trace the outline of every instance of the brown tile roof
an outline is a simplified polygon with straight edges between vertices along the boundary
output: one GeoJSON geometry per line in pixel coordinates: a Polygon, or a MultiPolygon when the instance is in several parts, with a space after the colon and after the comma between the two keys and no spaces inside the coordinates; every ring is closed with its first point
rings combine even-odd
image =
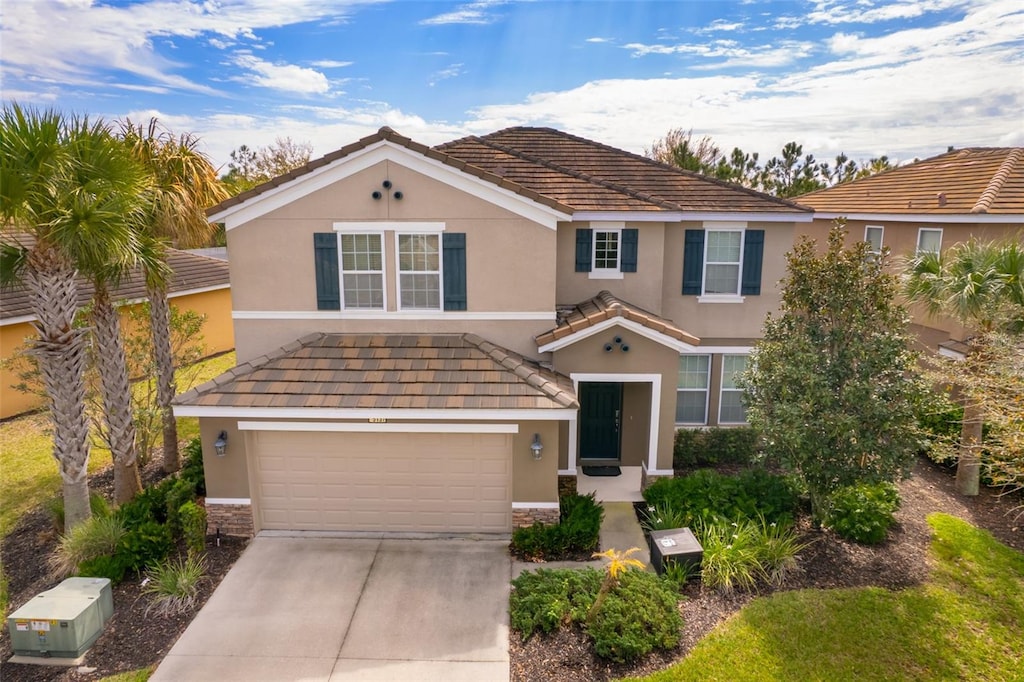
{"type": "Polygon", "coordinates": [[[953,151],[859,180],[844,183],[799,197],[800,202],[820,212],[932,214],[939,215],[962,214],[1024,214],[1024,148],[967,148],[953,151]]]}
{"type": "Polygon", "coordinates": [[[804,212],[809,209],[792,202],[665,165],[638,155],[549,128],[518,127],[506,129],[481,137],[471,136],[430,148],[384,127],[377,132],[207,209],[207,215],[213,215],[378,142],[385,141],[402,146],[555,209],[569,213],[576,211],[621,211],[794,212],[804,212]]]}
{"type": "Polygon", "coordinates": [[[513,127],[480,137],[472,136],[444,144],[435,148],[543,193],[580,211],[625,210],[801,212],[808,210],[795,203],[660,163],[642,156],[549,128],[513,127]]]}
{"type": "MultiPolygon", "coordinates": [[[[174,249],[169,249],[169,264],[173,273],[168,287],[171,294],[210,287],[221,287],[229,285],[229,267],[227,261],[174,249]]],[[[19,285],[4,289],[0,295],[0,320],[32,315],[27,288],[19,285]]],[[[135,300],[147,298],[145,282],[140,272],[136,271],[113,290],[114,300],[135,300]]],[[[93,287],[84,277],[78,277],[78,300],[80,305],[85,305],[92,299],[93,287]]]]}
{"type": "Polygon", "coordinates": [[[679,328],[672,322],[615,297],[609,291],[602,291],[595,297],[578,304],[561,319],[555,328],[536,337],[537,346],[543,346],[586,329],[606,320],[618,317],[633,321],[662,334],[691,345],[699,345],[700,339],[679,328]]]}
{"type": "Polygon", "coordinates": [[[241,365],[174,399],[178,405],[247,408],[436,409],[479,409],[498,410],[574,408],[578,405],[571,380],[472,334],[450,335],[358,335],[317,333],[298,340],[273,353],[241,365]]]}

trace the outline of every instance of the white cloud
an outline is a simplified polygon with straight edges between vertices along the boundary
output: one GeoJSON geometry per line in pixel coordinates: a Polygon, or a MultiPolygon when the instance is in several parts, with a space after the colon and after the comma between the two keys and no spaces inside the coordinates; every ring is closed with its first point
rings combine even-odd
{"type": "Polygon", "coordinates": [[[847,54],[856,52],[858,48],[858,43],[860,39],[860,35],[839,32],[835,34],[827,40],[828,47],[833,54],[847,54]]]}
{"type": "Polygon", "coordinates": [[[833,0],[819,0],[814,11],[807,14],[807,22],[816,24],[821,23],[833,25],[847,23],[855,23],[870,24],[888,21],[917,18],[927,13],[943,11],[958,7],[970,6],[977,3],[970,0],[897,0],[893,2],[884,2],[877,6],[871,2],[860,2],[849,4],[837,3],[833,0]]]}
{"type": "Polygon", "coordinates": [[[312,65],[321,68],[340,68],[350,66],[355,62],[349,61],[325,60],[319,60],[312,62],[312,65]]]}
{"type": "Polygon", "coordinates": [[[599,44],[604,43],[608,43],[612,42],[611,39],[602,37],[590,37],[585,40],[585,42],[590,43],[595,43],[599,44]]]}
{"type": "Polygon", "coordinates": [[[766,68],[783,66],[810,55],[814,47],[811,42],[786,40],[758,46],[744,46],[734,40],[720,40],[697,43],[683,43],[672,45],[633,43],[625,44],[623,48],[631,51],[634,57],[642,57],[653,54],[658,55],[689,55],[715,61],[706,63],[692,63],[688,66],[699,69],[726,68],[741,66],[753,66],[759,68],[766,68]]]}
{"type": "Polygon", "coordinates": [[[428,84],[431,87],[435,86],[440,81],[457,77],[463,74],[463,69],[462,71],[463,63],[456,63],[434,73],[430,76],[428,84]]]}
{"type": "Polygon", "coordinates": [[[505,4],[506,0],[481,0],[459,6],[456,10],[431,17],[420,21],[421,25],[471,24],[484,25],[492,23],[498,20],[499,16],[489,11],[491,8],[505,4]]]}
{"type": "Polygon", "coordinates": [[[258,58],[250,54],[240,54],[235,57],[234,64],[250,71],[250,77],[236,77],[235,80],[285,92],[309,95],[327,93],[330,88],[327,78],[320,71],[290,64],[274,64],[258,58]]]}
{"type": "Polygon", "coordinates": [[[705,34],[717,32],[727,32],[738,31],[744,28],[744,22],[730,21],[723,19],[716,19],[705,27],[693,31],[698,34],[705,34]]]}

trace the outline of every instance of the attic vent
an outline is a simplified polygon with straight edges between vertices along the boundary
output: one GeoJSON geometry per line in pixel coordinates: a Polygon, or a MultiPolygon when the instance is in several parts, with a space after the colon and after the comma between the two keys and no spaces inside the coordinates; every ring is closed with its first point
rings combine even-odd
{"type": "Polygon", "coordinates": [[[947,203],[947,197],[945,193],[941,192],[936,196],[939,207],[944,207],[947,203]]]}

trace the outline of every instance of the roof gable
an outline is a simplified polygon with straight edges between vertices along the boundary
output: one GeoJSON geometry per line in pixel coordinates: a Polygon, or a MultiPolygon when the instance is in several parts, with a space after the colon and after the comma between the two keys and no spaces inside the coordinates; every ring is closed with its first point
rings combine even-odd
{"type": "Polygon", "coordinates": [[[819,212],[836,213],[869,213],[931,215],[1024,215],[1024,148],[969,148],[953,151],[864,178],[840,184],[799,197],[799,201],[819,212]]]}

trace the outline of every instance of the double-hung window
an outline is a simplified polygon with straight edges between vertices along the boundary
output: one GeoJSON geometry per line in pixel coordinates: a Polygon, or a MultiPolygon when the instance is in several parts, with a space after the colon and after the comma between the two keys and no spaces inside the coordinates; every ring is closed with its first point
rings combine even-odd
{"type": "Polygon", "coordinates": [[[916,253],[920,254],[929,252],[938,253],[941,247],[942,233],[942,228],[919,228],[916,253]]]}
{"type": "Polygon", "coordinates": [[[736,385],[736,375],[746,369],[747,355],[723,355],[722,360],[722,377],[719,408],[719,423],[724,424],[734,423],[738,424],[747,423],[746,407],[743,401],[743,390],[736,385]]]}
{"type": "Polygon", "coordinates": [[[605,230],[595,229],[593,235],[593,264],[592,276],[609,275],[618,275],[620,270],[621,243],[620,245],[621,231],[617,229],[611,230],[605,230]]]}
{"type": "Polygon", "coordinates": [[[865,235],[864,239],[869,245],[869,253],[877,257],[881,254],[881,250],[883,245],[883,238],[884,226],[867,225],[865,228],[865,235]]]}
{"type": "Polygon", "coordinates": [[[440,235],[425,233],[397,234],[398,274],[399,304],[401,309],[441,310],[441,268],[440,235]]]}
{"type": "Polygon", "coordinates": [[[706,252],[705,257],[704,287],[703,294],[708,295],[737,295],[741,292],[739,288],[741,271],[743,230],[708,230],[705,239],[706,252]]]}
{"type": "Polygon", "coordinates": [[[705,424],[707,420],[707,404],[711,355],[681,355],[679,362],[677,389],[677,401],[675,422],[681,424],[705,424]]]}
{"type": "Polygon", "coordinates": [[[340,234],[343,305],[345,309],[384,309],[384,284],[383,243],[382,234],[353,234],[340,234]]]}

